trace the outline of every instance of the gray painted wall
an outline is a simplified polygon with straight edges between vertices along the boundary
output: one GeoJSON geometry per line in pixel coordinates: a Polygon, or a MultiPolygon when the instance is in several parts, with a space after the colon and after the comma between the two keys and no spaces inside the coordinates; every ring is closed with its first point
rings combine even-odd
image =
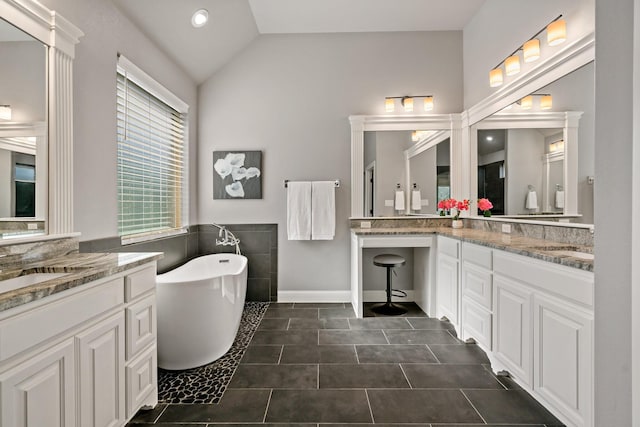
{"type": "MultiPolygon", "coordinates": [[[[594,0],[486,0],[485,4],[464,28],[464,101],[465,109],[472,106],[498,90],[489,86],[489,71],[538,31],[559,15],[563,14],[567,21],[568,40],[577,40],[594,29],[594,0]]],[[[541,42],[541,59],[563,48],[564,44],[550,48],[541,42]]],[[[522,64],[522,72],[528,71],[534,64],[522,64]]],[[[505,79],[512,79],[520,77],[516,75],[505,79]]]]}
{"type": "Polygon", "coordinates": [[[279,290],[301,290],[349,291],[349,238],[348,219],[350,212],[350,131],[348,116],[354,114],[384,114],[384,96],[434,93],[436,114],[462,111],[462,32],[442,32],[424,33],[404,32],[400,33],[376,33],[277,35],[262,35],[250,46],[200,87],[199,157],[198,221],[202,223],[213,221],[225,223],[277,223],[279,227],[279,290]],[[286,237],[286,194],[282,183],[284,179],[297,180],[341,179],[343,185],[336,190],[336,235],[334,241],[288,241],[286,237]],[[263,150],[263,200],[212,200],[211,151],[225,149],[263,150]]]}
{"type": "Polygon", "coordinates": [[[0,104],[9,104],[12,109],[12,122],[30,122],[46,120],[46,70],[47,52],[40,41],[16,41],[14,42],[0,42],[0,57],[3,61],[0,65],[0,70],[2,77],[0,81],[0,91],[1,97],[0,104]]]}
{"type": "Polygon", "coordinates": [[[0,218],[6,218],[11,216],[11,199],[12,177],[12,152],[4,149],[0,149],[0,218]]]}
{"type": "Polygon", "coordinates": [[[405,183],[405,161],[404,148],[411,136],[409,131],[382,131],[376,133],[376,156],[375,203],[377,216],[392,216],[397,215],[393,207],[385,206],[384,200],[394,200],[396,188],[396,184],[400,183],[402,189],[405,193],[405,209],[407,201],[407,189],[405,183]]]}
{"type": "Polygon", "coordinates": [[[410,171],[411,177],[410,181],[411,185],[407,192],[408,202],[410,203],[411,192],[413,183],[416,183],[421,193],[421,200],[429,200],[429,205],[422,208],[420,213],[435,213],[437,208],[437,145],[429,149],[410,159],[410,171]]]}
{"type": "MultiPolygon", "coordinates": [[[[56,11],[79,27],[85,34],[76,48],[74,67],[74,230],[82,233],[81,241],[117,236],[117,182],[115,130],[116,126],[116,75],[117,53],[121,53],[189,105],[189,147],[192,163],[197,156],[197,89],[195,83],[165,54],[158,48],[108,0],[42,0],[43,4],[56,11]]],[[[196,223],[196,194],[195,165],[190,169],[190,211],[191,223],[196,223]]]]}

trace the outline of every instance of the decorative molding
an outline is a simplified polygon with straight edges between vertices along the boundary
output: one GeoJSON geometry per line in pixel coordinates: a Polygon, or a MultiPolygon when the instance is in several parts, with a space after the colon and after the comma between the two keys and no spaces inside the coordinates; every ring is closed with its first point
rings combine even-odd
{"type": "Polygon", "coordinates": [[[48,97],[48,136],[47,140],[48,150],[48,204],[47,233],[52,234],[67,234],[73,232],[73,88],[72,63],[75,53],[75,46],[84,33],[59,14],[50,10],[35,0],[3,0],[0,4],[0,15],[7,21],[48,45],[48,97]]]}
{"type": "Polygon", "coordinates": [[[507,106],[549,84],[595,59],[595,33],[591,32],[575,42],[570,44],[553,56],[541,62],[534,68],[503,85],[491,95],[466,110],[469,124],[474,124],[501,110],[507,106]]]}
{"type": "Polygon", "coordinates": [[[278,291],[278,302],[320,303],[347,303],[351,302],[351,292],[347,290],[343,291],[278,291]]]}

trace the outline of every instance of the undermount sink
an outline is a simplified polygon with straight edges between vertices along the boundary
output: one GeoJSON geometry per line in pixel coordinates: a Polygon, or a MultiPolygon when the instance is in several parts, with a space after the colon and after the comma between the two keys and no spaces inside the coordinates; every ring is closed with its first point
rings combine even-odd
{"type": "Polygon", "coordinates": [[[584,260],[594,260],[594,255],[591,253],[569,250],[556,250],[552,251],[549,251],[556,255],[567,256],[568,256],[584,260]]]}
{"type": "Polygon", "coordinates": [[[71,274],[67,272],[63,273],[38,273],[40,272],[23,275],[9,279],[0,281],[0,293],[8,292],[25,287],[45,282],[46,281],[56,279],[71,274]]]}

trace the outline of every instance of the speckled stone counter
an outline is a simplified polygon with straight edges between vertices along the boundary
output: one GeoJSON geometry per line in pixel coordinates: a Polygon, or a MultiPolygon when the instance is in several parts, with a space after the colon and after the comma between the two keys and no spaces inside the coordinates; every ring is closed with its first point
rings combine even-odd
{"type": "Polygon", "coordinates": [[[2,311],[44,298],[51,295],[106,277],[116,274],[159,259],[164,255],[160,253],[74,253],[11,269],[0,270],[0,281],[32,273],[69,273],[64,276],[21,288],[6,292],[0,294],[0,311],[2,311]]]}
{"type": "Polygon", "coordinates": [[[570,244],[540,239],[519,235],[514,235],[468,228],[456,229],[449,227],[379,227],[370,229],[352,228],[352,232],[359,236],[408,235],[422,235],[435,234],[455,238],[460,240],[542,260],[567,266],[587,271],[593,271],[593,261],[579,258],[565,254],[560,254],[556,251],[578,252],[590,254],[594,251],[591,246],[570,244]]]}

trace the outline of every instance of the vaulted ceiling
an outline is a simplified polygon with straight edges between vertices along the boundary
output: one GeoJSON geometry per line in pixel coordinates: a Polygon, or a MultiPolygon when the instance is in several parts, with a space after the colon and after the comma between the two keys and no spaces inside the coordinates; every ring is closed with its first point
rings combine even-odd
{"type": "Polygon", "coordinates": [[[261,34],[414,31],[432,31],[461,30],[486,0],[178,0],[113,0],[116,5],[126,15],[152,40],[186,71],[198,84],[204,81],[261,34]],[[191,17],[196,10],[203,8],[209,11],[209,22],[203,28],[192,28],[191,17]]]}

